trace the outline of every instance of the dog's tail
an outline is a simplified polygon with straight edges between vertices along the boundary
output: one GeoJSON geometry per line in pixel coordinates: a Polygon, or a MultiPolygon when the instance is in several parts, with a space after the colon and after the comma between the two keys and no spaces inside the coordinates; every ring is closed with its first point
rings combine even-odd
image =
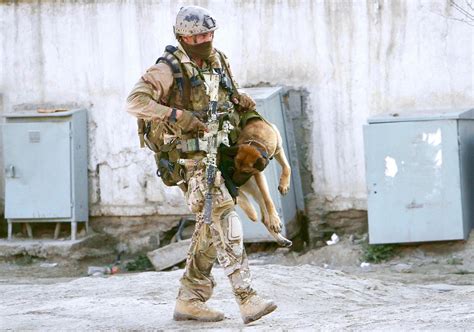
{"type": "Polygon", "coordinates": [[[275,239],[278,244],[283,247],[291,247],[292,245],[292,241],[286,238],[281,234],[279,233],[275,233],[269,230],[270,233],[275,239]]]}

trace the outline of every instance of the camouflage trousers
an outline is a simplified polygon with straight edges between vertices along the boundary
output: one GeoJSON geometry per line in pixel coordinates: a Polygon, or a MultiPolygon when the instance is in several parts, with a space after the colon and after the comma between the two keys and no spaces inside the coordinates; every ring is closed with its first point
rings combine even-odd
{"type": "Polygon", "coordinates": [[[189,300],[197,299],[205,302],[211,297],[215,283],[211,271],[216,259],[223,268],[230,282],[237,301],[242,301],[256,292],[252,289],[248,261],[243,244],[243,236],[241,222],[234,208],[234,202],[225,185],[218,174],[213,192],[212,224],[204,223],[203,213],[204,197],[207,189],[204,169],[202,167],[196,171],[188,170],[188,189],[185,195],[190,208],[196,215],[196,223],[189,250],[184,274],[180,280],[181,284],[178,299],[189,300]]]}

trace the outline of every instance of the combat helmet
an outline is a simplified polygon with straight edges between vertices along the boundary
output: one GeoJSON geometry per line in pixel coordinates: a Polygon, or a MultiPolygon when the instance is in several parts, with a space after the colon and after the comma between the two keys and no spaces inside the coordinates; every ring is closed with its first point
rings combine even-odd
{"type": "Polygon", "coordinates": [[[207,9],[197,6],[185,6],[180,9],[178,13],[176,18],[176,22],[174,28],[174,32],[176,36],[191,36],[211,32],[217,29],[218,27],[215,20],[212,15],[207,9]]]}

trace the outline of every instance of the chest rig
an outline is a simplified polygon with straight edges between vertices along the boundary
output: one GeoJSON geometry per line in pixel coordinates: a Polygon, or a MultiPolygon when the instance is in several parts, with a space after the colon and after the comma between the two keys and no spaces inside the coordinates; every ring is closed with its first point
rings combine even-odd
{"type": "MultiPolygon", "coordinates": [[[[212,55],[206,68],[202,69],[198,68],[181,49],[168,44],[163,55],[155,63],[166,63],[172,70],[174,81],[169,94],[167,98],[159,101],[162,104],[174,108],[191,111],[203,122],[207,122],[207,113],[210,103],[210,95],[209,82],[206,82],[206,77],[217,74],[219,78],[216,104],[218,114],[228,113],[227,120],[236,128],[229,134],[231,142],[235,142],[238,134],[239,115],[233,112],[233,104],[230,100],[235,84],[226,56],[218,50],[212,55]]],[[[182,152],[193,151],[195,145],[189,137],[183,137],[177,127],[165,120],[140,120],[138,122],[138,132],[142,148],[146,145],[155,152],[168,151],[177,147],[175,146],[167,146],[176,136],[182,136],[182,152]]]]}
{"type": "Polygon", "coordinates": [[[198,117],[207,111],[209,103],[209,94],[208,85],[205,80],[206,73],[213,71],[219,75],[218,108],[222,108],[226,102],[230,102],[230,94],[232,94],[232,84],[233,78],[229,68],[227,59],[223,53],[217,50],[210,58],[207,66],[203,69],[198,68],[181,49],[168,45],[163,55],[158,59],[156,63],[164,62],[169,65],[173,72],[175,83],[169,96],[165,103],[171,107],[175,107],[193,111],[198,117]]]}
{"type": "MultiPolygon", "coordinates": [[[[173,46],[167,46],[163,55],[155,63],[165,63],[171,68],[174,80],[168,97],[164,100],[159,100],[161,104],[174,108],[190,111],[203,122],[208,122],[209,111],[211,107],[221,120],[213,130],[219,132],[218,141],[227,142],[226,145],[236,143],[239,131],[238,127],[239,115],[233,110],[234,104],[230,101],[235,83],[227,59],[224,54],[217,50],[209,59],[208,66],[202,69],[197,67],[182,50],[173,46]],[[223,128],[223,124],[231,124],[231,130],[223,128]]],[[[209,140],[202,139],[198,136],[194,137],[183,135],[178,127],[165,120],[138,120],[138,131],[142,148],[145,144],[154,151],[158,169],[158,174],[162,179],[164,183],[170,186],[180,184],[182,177],[182,168],[179,163],[187,154],[198,151],[210,151],[209,140]]]]}

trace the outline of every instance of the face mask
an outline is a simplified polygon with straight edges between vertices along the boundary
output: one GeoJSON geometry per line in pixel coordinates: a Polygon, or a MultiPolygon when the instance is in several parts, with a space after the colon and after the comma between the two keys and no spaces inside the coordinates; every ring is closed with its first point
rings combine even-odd
{"type": "Polygon", "coordinates": [[[208,41],[210,42],[205,42],[200,44],[192,45],[187,44],[183,42],[181,42],[181,44],[188,55],[192,58],[206,60],[209,58],[213,50],[212,41],[208,41]]]}

